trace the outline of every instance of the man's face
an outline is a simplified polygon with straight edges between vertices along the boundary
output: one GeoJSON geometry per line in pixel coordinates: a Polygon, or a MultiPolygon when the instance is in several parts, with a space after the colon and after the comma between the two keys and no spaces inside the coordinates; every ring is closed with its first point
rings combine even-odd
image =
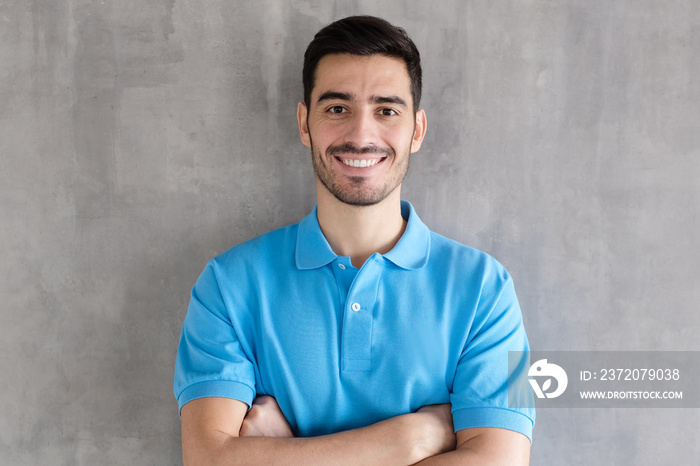
{"type": "Polygon", "coordinates": [[[314,170],[321,187],[346,204],[364,206],[377,204],[393,193],[399,195],[398,189],[407,171],[410,155],[420,148],[426,127],[425,114],[421,109],[414,115],[409,76],[403,60],[381,55],[365,57],[346,54],[324,56],[318,64],[314,86],[308,108],[303,103],[299,103],[298,118],[302,142],[311,148],[314,170]]]}

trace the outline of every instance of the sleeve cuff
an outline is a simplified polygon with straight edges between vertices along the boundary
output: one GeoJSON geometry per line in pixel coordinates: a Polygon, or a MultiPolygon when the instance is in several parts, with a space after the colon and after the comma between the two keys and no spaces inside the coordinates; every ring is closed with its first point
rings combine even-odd
{"type": "Polygon", "coordinates": [[[462,429],[480,427],[490,427],[507,429],[526,435],[532,444],[532,431],[534,423],[532,419],[519,412],[507,409],[499,408],[465,408],[453,411],[453,420],[455,432],[462,429]]]}
{"type": "Polygon", "coordinates": [[[245,403],[250,407],[255,396],[255,390],[249,386],[240,382],[219,380],[215,381],[199,382],[184,389],[178,397],[179,413],[183,406],[190,401],[200,398],[209,397],[216,397],[236,399],[245,403]]]}

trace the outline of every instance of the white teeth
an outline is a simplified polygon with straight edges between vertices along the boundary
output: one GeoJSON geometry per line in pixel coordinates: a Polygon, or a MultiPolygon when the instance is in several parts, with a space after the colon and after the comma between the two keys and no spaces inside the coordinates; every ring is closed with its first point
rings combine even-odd
{"type": "Polygon", "coordinates": [[[355,160],[347,159],[341,159],[344,164],[353,167],[361,168],[374,166],[380,160],[378,159],[363,160],[353,159],[355,160]]]}

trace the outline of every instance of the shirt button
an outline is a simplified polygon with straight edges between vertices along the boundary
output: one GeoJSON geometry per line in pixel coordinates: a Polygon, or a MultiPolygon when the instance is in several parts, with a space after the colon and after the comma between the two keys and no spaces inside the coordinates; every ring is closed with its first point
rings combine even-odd
{"type": "Polygon", "coordinates": [[[360,310],[361,308],[360,304],[356,302],[352,304],[352,310],[356,312],[360,310]]]}
{"type": "Polygon", "coordinates": [[[346,268],[346,266],[344,264],[340,263],[339,262],[338,266],[340,269],[345,270],[346,268]]]}

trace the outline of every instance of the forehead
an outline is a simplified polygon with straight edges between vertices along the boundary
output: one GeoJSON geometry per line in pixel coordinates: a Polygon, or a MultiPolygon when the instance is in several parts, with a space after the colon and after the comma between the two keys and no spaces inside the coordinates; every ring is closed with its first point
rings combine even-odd
{"type": "Polygon", "coordinates": [[[395,95],[403,98],[407,102],[411,101],[411,82],[405,62],[401,59],[382,55],[361,56],[346,54],[331,54],[325,56],[320,60],[316,70],[314,87],[312,91],[311,100],[315,101],[321,94],[329,91],[346,92],[362,97],[395,95]]]}

